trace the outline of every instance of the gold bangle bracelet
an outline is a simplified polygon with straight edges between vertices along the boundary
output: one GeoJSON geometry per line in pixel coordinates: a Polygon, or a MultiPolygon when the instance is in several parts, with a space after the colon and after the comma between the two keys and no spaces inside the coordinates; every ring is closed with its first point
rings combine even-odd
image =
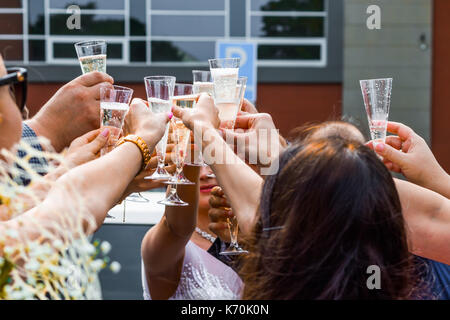
{"type": "Polygon", "coordinates": [[[151,156],[150,153],[149,149],[146,143],[141,137],[134,135],[127,135],[126,137],[122,137],[116,144],[116,148],[117,147],[126,142],[131,142],[133,143],[139,148],[142,155],[143,160],[142,162],[142,166],[141,170],[144,170],[150,161],[151,156]]]}

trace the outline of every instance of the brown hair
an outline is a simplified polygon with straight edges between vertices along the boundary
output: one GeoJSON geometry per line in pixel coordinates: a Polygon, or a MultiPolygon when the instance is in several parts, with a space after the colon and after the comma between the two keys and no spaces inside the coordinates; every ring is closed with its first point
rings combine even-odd
{"type": "Polygon", "coordinates": [[[409,252],[401,206],[394,182],[389,172],[373,152],[358,141],[346,140],[339,136],[325,138],[293,144],[280,156],[280,168],[277,174],[266,178],[261,197],[258,220],[249,243],[250,254],[242,262],[240,273],[245,284],[243,299],[406,299],[414,297],[416,281],[412,257],[409,252]],[[367,267],[377,265],[381,271],[381,289],[370,290],[367,285],[367,267]]]}

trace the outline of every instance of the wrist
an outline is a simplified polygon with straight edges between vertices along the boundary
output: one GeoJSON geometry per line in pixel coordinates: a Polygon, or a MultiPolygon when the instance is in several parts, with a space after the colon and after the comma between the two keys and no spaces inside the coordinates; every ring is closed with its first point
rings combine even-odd
{"type": "Polygon", "coordinates": [[[135,134],[132,134],[139,137],[146,143],[146,144],[150,152],[152,152],[158,142],[157,140],[156,142],[154,136],[156,135],[149,134],[148,130],[141,130],[143,131],[137,130],[135,134]]]}
{"type": "Polygon", "coordinates": [[[128,135],[124,137],[123,137],[117,142],[116,146],[119,146],[126,143],[131,144],[132,144],[138,149],[141,156],[140,158],[141,160],[142,165],[141,166],[141,170],[143,170],[146,168],[150,161],[151,156],[150,151],[146,142],[140,137],[136,135],[128,135]]]}

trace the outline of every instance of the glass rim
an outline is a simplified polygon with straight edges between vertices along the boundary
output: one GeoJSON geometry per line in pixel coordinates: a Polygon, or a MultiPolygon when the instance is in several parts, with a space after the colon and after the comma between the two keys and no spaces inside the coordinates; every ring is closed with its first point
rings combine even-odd
{"type": "Polygon", "coordinates": [[[192,70],[192,73],[197,73],[195,72],[202,73],[211,73],[211,71],[209,70],[192,70]]]}
{"type": "Polygon", "coordinates": [[[378,78],[376,79],[371,79],[359,80],[361,84],[361,82],[377,81],[393,81],[393,78],[378,78]]]}
{"type": "Polygon", "coordinates": [[[218,58],[208,59],[208,62],[215,61],[240,61],[240,58],[238,57],[234,57],[236,58],[218,58]]]}
{"type": "Polygon", "coordinates": [[[156,75],[158,76],[148,76],[144,77],[144,81],[150,81],[148,80],[155,81],[163,81],[172,80],[176,81],[176,77],[174,76],[162,76],[156,75]]]}
{"type": "Polygon", "coordinates": [[[109,88],[111,87],[104,85],[99,88],[104,89],[105,89],[117,91],[129,92],[133,92],[135,91],[131,88],[126,87],[117,85],[113,85],[113,88],[109,88]]]}
{"type": "Polygon", "coordinates": [[[105,44],[106,46],[106,41],[104,40],[84,40],[86,41],[81,41],[74,44],[75,47],[86,47],[90,46],[101,45],[105,44]]]}
{"type": "Polygon", "coordinates": [[[175,86],[178,86],[176,85],[181,86],[189,86],[193,87],[193,84],[187,83],[175,83],[175,86]]]}

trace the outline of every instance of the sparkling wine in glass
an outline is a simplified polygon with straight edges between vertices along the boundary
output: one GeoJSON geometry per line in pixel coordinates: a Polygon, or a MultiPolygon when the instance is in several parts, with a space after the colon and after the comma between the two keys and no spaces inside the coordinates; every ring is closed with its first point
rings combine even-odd
{"type": "MultiPolygon", "coordinates": [[[[170,112],[172,105],[172,100],[176,78],[171,76],[150,76],[144,78],[148,101],[153,113],[166,113],[170,112]]],[[[156,146],[156,150],[158,163],[156,170],[151,176],[144,178],[146,179],[161,180],[168,180],[172,176],[165,170],[164,166],[166,153],[169,125],[167,124],[165,132],[162,138],[156,146]]]]}
{"type": "Polygon", "coordinates": [[[95,71],[98,71],[106,73],[106,60],[107,56],[106,54],[107,46],[105,40],[95,40],[93,41],[89,41],[79,42],[75,44],[75,47],[80,64],[83,74],[95,71]]]}
{"type": "Polygon", "coordinates": [[[120,136],[121,135],[125,117],[128,112],[131,99],[133,94],[133,90],[129,88],[114,85],[112,88],[104,86],[100,88],[100,108],[101,128],[109,128],[110,134],[106,146],[101,149],[101,154],[102,156],[111,151],[114,147],[120,136]]]}
{"type": "MultiPolygon", "coordinates": [[[[219,117],[221,121],[221,126],[228,129],[234,129],[237,114],[241,109],[245,93],[246,85],[247,81],[247,77],[239,77],[235,89],[235,95],[233,103],[225,103],[217,104],[219,111],[219,117]]],[[[240,247],[238,243],[237,237],[239,228],[237,219],[234,215],[233,217],[227,219],[228,226],[231,240],[230,245],[226,250],[219,253],[222,255],[232,255],[245,254],[249,252],[240,247]]]]}
{"type": "MultiPolygon", "coordinates": [[[[168,196],[164,200],[157,202],[169,206],[185,206],[189,204],[180,199],[177,193],[177,185],[190,185],[194,184],[185,177],[183,173],[183,168],[185,161],[187,149],[190,141],[190,130],[186,127],[181,119],[173,117],[171,121],[172,133],[172,139],[175,143],[175,157],[176,171],[174,175],[167,181],[164,183],[171,185],[168,196]]],[[[173,100],[174,104],[181,108],[185,108],[192,109],[198,96],[193,94],[193,85],[189,84],[175,84],[173,100]]]]}
{"type": "Polygon", "coordinates": [[[369,126],[371,137],[373,141],[374,147],[379,143],[385,143],[388,119],[390,108],[393,78],[386,78],[384,79],[360,80],[360,84],[369,126]]]}
{"type": "MultiPolygon", "coordinates": [[[[129,105],[133,94],[133,90],[129,88],[114,85],[113,88],[104,86],[100,87],[100,116],[101,122],[100,124],[101,128],[108,128],[110,132],[106,146],[101,149],[100,154],[102,156],[109,152],[114,148],[116,143],[122,132],[122,128],[124,123],[125,117],[129,110],[129,105]]],[[[106,217],[114,219],[115,218],[107,213],[106,217]]]]}

